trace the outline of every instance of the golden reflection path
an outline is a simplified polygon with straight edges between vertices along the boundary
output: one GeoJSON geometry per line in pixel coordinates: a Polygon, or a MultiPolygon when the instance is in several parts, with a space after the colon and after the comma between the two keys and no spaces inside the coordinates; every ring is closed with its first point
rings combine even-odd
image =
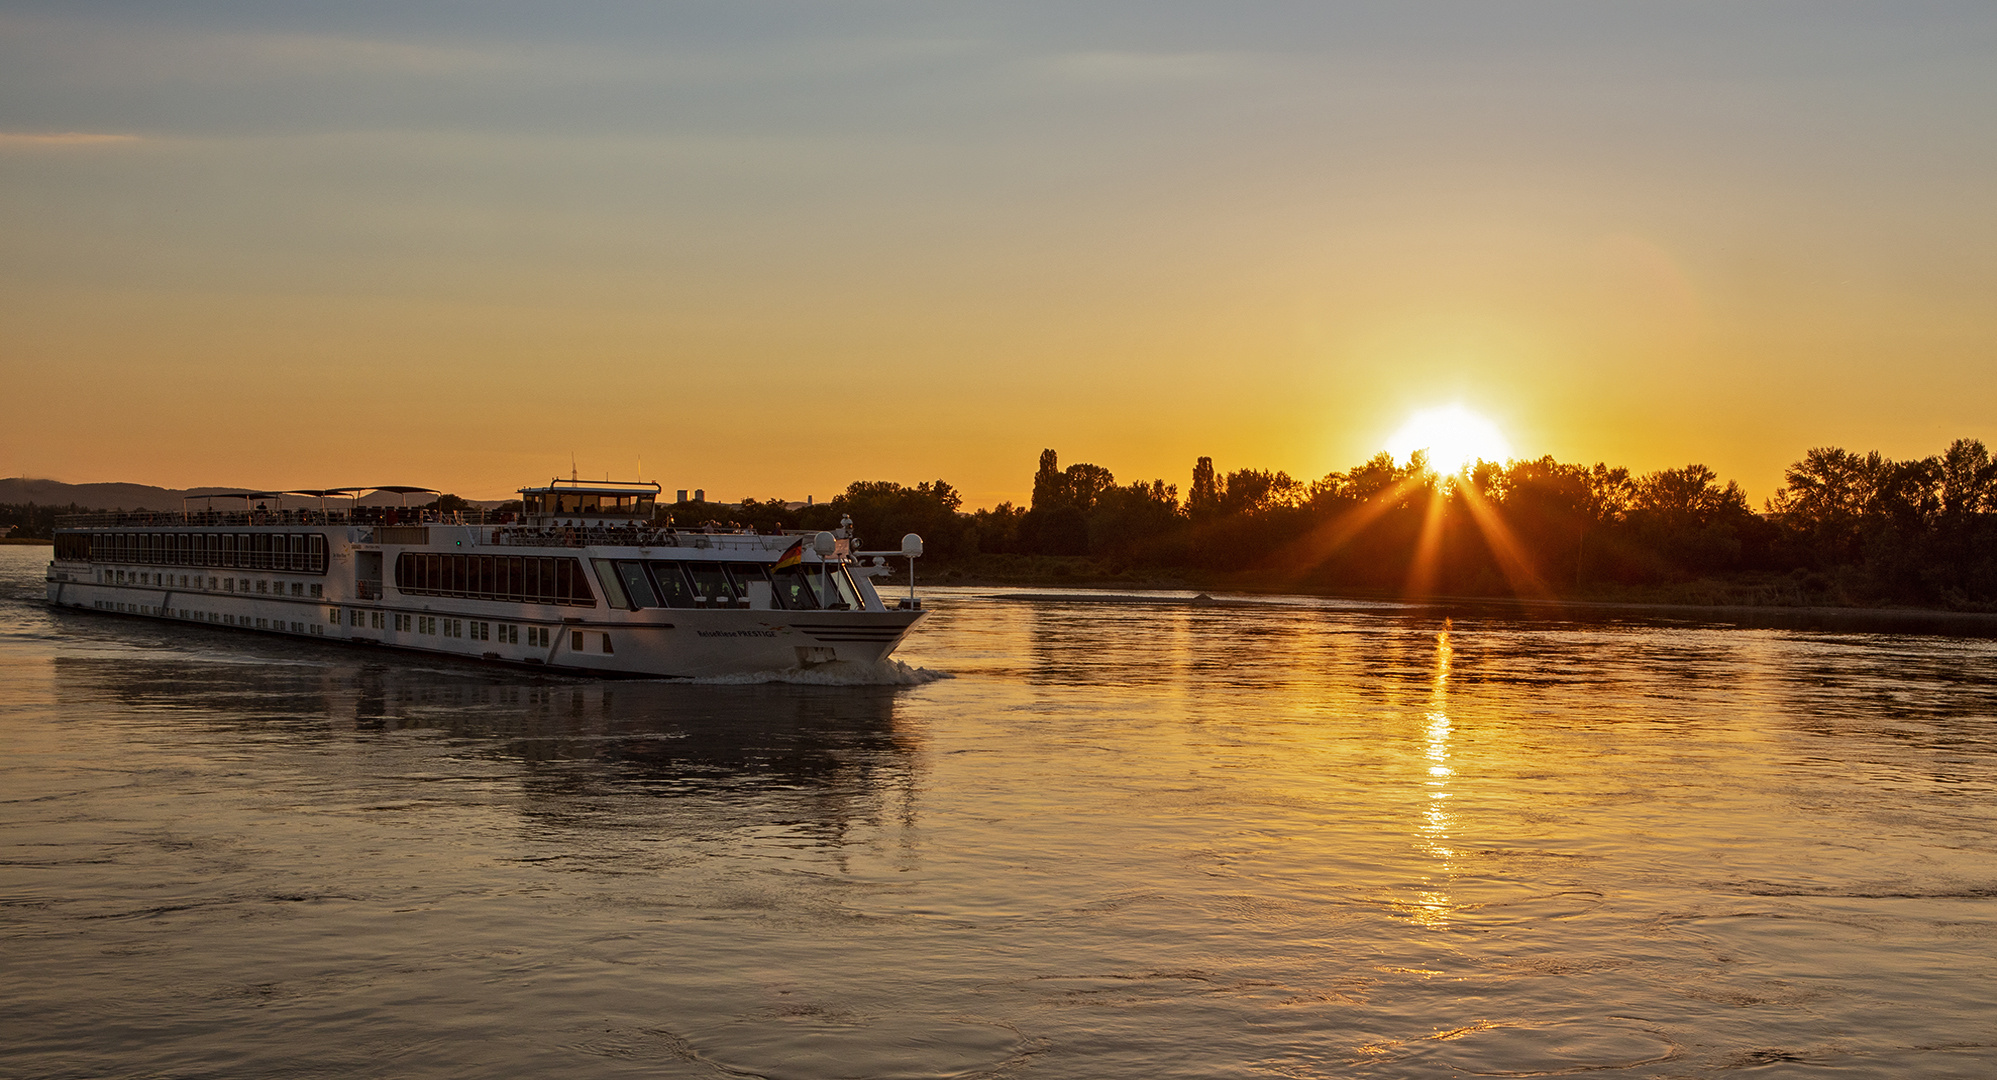
{"type": "Polygon", "coordinates": [[[1450,640],[1451,625],[1447,618],[1436,639],[1435,669],[1431,681],[1428,707],[1424,715],[1423,749],[1426,766],[1425,795],[1419,834],[1422,848],[1434,861],[1434,872],[1424,877],[1413,918],[1424,926],[1445,926],[1455,906],[1447,886],[1453,874],[1454,849],[1450,846],[1454,821],[1449,809],[1450,783],[1455,771],[1451,765],[1451,723],[1448,713],[1448,692],[1453,652],[1450,640]]]}

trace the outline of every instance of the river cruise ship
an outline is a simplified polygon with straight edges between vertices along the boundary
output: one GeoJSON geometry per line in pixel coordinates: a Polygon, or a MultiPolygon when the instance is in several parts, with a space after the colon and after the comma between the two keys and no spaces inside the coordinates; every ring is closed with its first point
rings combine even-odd
{"type": "Polygon", "coordinates": [[[215,496],[206,507],[173,513],[110,513],[73,516],[60,521],[47,577],[48,601],[55,606],[609,676],[706,677],[884,660],[925,612],[914,592],[914,562],[923,544],[911,533],[896,551],[857,551],[850,519],[833,532],[775,534],[654,522],[660,487],[654,483],[557,481],[521,490],[523,511],[508,515],[360,505],[369,493],[435,495],[428,488],[369,487],[215,496]],[[873,580],[900,577],[889,559],[906,559],[907,594],[884,597],[873,580]]]}

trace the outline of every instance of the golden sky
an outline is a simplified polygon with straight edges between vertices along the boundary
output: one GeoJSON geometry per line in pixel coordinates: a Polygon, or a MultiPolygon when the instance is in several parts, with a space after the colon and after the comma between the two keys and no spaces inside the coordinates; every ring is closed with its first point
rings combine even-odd
{"type": "Polygon", "coordinates": [[[522,4],[514,6],[7,4],[0,13],[0,475],[261,487],[421,482],[484,498],[557,474],[643,476],[719,498],[830,496],[852,479],[950,479],[974,506],[1025,497],[1039,449],[1184,487],[1195,456],[1311,477],[1363,461],[1416,409],[1459,403],[1494,419],[1520,454],[1654,469],[1701,461],[1763,498],[1807,446],[1831,444],[1919,457],[1962,435],[1997,443],[1997,8],[1987,4],[1383,3],[1365,4],[522,4]]]}

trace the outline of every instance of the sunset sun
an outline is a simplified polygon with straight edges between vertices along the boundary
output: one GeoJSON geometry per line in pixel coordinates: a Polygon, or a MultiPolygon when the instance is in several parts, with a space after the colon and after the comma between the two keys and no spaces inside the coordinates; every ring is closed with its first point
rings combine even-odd
{"type": "Polygon", "coordinates": [[[1385,449],[1403,462],[1415,451],[1426,451],[1429,466],[1440,475],[1455,475],[1479,460],[1501,462],[1511,455],[1510,443],[1491,421],[1459,405],[1416,411],[1387,442],[1385,449]]]}

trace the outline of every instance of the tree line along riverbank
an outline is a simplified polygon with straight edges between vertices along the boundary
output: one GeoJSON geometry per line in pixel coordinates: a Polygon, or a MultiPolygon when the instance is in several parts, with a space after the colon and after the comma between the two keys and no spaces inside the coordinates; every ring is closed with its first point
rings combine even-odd
{"type": "Polygon", "coordinates": [[[1322,593],[1367,597],[1447,597],[1735,607],[1915,607],[1997,612],[1997,465],[1982,442],[1962,438],[1930,457],[1905,460],[1829,447],[1811,449],[1786,469],[1784,487],[1757,509],[1738,486],[1699,464],[1641,474],[1622,467],[1537,460],[1478,464],[1459,476],[1440,476],[1419,456],[1402,464],[1387,454],[1309,482],[1268,470],[1217,471],[1208,457],[1196,460],[1186,489],[1160,479],[1123,484],[1104,466],[1062,463],[1053,449],[1041,454],[1029,503],[966,511],[950,483],[857,482],[828,504],[787,510],[781,500],[748,500],[729,509],[729,519],[763,528],[822,526],[850,512],[871,544],[889,545],[905,531],[923,534],[929,552],[920,573],[939,583],[1181,587],[1322,593]]]}
{"type": "MultiPolygon", "coordinates": [[[[1403,464],[1386,454],[1308,482],[1259,468],[1219,472],[1208,457],[1197,458],[1185,489],[1161,479],[1123,483],[1108,469],[1088,462],[1062,465],[1054,449],[1041,453],[1029,503],[965,511],[958,489],[942,479],[914,484],[861,480],[828,502],[802,506],[777,498],[664,506],[659,515],[685,527],[715,521],[760,529],[829,528],[851,514],[867,547],[894,547],[903,533],[920,533],[928,549],[918,573],[930,583],[1170,587],[1382,597],[1445,597],[1622,604],[1812,608],[1911,606],[1954,611],[1997,611],[1997,464],[1981,441],[1960,438],[1930,457],[1902,460],[1830,447],[1811,449],[1786,469],[1784,487],[1757,509],[1737,484],[1698,464],[1642,474],[1617,466],[1538,460],[1478,464],[1457,476],[1441,476],[1418,455],[1403,464]]],[[[17,537],[47,537],[57,517],[75,508],[0,504],[0,527],[13,525],[17,537]]],[[[447,494],[435,506],[464,505],[447,494]]]]}

